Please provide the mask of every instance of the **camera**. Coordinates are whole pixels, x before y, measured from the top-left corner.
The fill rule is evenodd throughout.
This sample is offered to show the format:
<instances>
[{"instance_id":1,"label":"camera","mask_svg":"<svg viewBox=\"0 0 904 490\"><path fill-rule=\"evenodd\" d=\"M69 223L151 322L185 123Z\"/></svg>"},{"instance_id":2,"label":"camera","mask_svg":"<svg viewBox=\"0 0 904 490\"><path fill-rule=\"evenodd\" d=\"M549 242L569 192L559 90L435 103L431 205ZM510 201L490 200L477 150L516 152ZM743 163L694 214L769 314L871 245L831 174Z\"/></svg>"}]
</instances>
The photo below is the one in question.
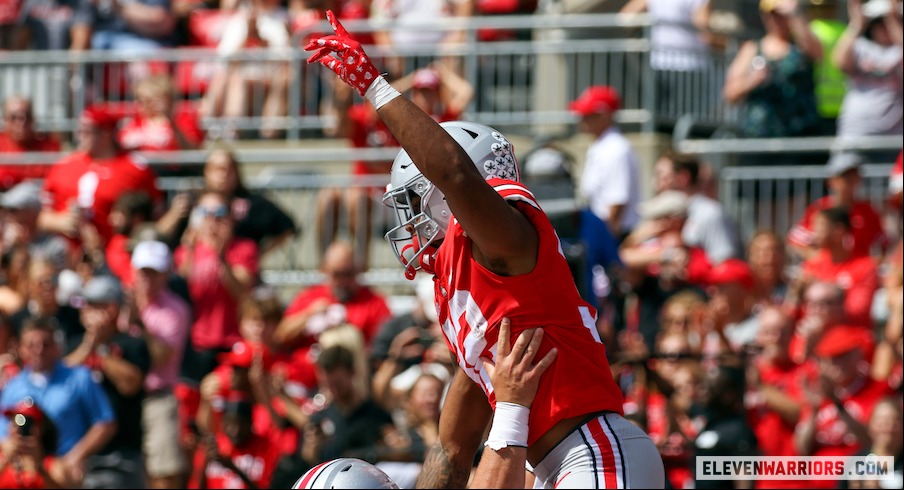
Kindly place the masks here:
<instances>
[{"instance_id":1,"label":"camera","mask_svg":"<svg viewBox=\"0 0 904 490\"><path fill-rule=\"evenodd\" d=\"M14 421L18 428L19 434L23 436L27 436L31 435L33 422L32 418L21 414L15 414Z\"/></svg>"}]
</instances>

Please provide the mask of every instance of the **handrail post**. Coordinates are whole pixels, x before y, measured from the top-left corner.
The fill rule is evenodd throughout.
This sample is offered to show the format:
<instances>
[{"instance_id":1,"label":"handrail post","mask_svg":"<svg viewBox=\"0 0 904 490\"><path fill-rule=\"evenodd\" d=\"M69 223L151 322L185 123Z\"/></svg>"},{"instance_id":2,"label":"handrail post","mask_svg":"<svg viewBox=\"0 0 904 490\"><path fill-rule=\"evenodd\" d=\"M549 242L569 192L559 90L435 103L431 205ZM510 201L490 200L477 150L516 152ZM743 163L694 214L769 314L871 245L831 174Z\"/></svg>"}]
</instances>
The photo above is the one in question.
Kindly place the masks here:
<instances>
[{"instance_id":1,"label":"handrail post","mask_svg":"<svg viewBox=\"0 0 904 490\"><path fill-rule=\"evenodd\" d=\"M298 44L293 44L290 51L289 70L289 79L287 109L286 107L288 125L286 135L286 140L296 140L300 139L300 115L302 101L301 92L303 84L303 76L301 58L304 54Z\"/></svg>"},{"instance_id":2,"label":"handrail post","mask_svg":"<svg viewBox=\"0 0 904 490\"><path fill-rule=\"evenodd\" d=\"M648 134L655 133L657 112L657 91L655 75L651 62L652 40L652 27L651 23L646 23L643 27L643 38L647 41L645 53L642 57L643 61L641 69L641 80L643 99L642 105L647 113L647 117L642 126L643 132Z\"/></svg>"}]
</instances>

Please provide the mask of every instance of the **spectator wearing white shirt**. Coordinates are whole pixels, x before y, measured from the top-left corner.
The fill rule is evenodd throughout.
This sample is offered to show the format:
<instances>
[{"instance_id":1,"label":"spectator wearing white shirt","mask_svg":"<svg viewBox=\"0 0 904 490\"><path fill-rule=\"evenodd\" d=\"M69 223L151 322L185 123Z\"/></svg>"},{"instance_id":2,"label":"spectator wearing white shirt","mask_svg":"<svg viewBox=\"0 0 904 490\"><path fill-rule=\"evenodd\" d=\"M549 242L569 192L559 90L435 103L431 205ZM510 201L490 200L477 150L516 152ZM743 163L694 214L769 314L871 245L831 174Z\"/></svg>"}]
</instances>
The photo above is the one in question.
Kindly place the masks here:
<instances>
[{"instance_id":1,"label":"spectator wearing white shirt","mask_svg":"<svg viewBox=\"0 0 904 490\"><path fill-rule=\"evenodd\" d=\"M717 264L727 259L740 256L741 251L738 231L735 225L725 213L721 203L700 193L698 189L700 162L691 156L676 153L669 151L660 156L654 166L655 188L657 193L669 190L679 191L688 195L688 205L687 218L681 233L683 242L688 246L702 248L713 265Z\"/></svg>"},{"instance_id":2,"label":"spectator wearing white shirt","mask_svg":"<svg viewBox=\"0 0 904 490\"><path fill-rule=\"evenodd\" d=\"M579 187L580 195L589 201L589 207L596 216L606 223L614 236L623 237L640 221L637 207L640 197L638 161L631 144L614 123L614 117L620 106L620 96L616 90L607 86L591 86L570 104L570 110L581 117L580 127L584 131L597 137L588 149Z\"/></svg>"},{"instance_id":3,"label":"spectator wearing white shirt","mask_svg":"<svg viewBox=\"0 0 904 490\"><path fill-rule=\"evenodd\" d=\"M839 40L833 53L834 63L848 75L848 88L839 115L837 136L842 137L854 137L868 135L901 135L904 130L904 63L901 6L896 0L871 0L861 5L859 1L848 3L849 22L846 30ZM896 151L885 151L870 156L877 163L887 163L894 160Z\"/></svg>"}]
</instances>

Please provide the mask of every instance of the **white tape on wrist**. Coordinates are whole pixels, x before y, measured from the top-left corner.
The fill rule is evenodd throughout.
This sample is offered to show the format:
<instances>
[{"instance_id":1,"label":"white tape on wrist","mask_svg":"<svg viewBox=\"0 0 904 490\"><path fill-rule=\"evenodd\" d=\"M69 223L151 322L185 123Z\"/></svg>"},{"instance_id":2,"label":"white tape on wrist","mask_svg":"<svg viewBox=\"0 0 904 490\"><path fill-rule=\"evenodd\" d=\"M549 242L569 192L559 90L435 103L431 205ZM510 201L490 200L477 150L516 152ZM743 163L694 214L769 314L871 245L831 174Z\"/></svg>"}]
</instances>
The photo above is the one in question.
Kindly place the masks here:
<instances>
[{"instance_id":1,"label":"white tape on wrist","mask_svg":"<svg viewBox=\"0 0 904 490\"><path fill-rule=\"evenodd\" d=\"M378 76L365 92L365 98L372 104L375 109L379 109L386 104L395 98L401 95L398 91L387 82L382 76Z\"/></svg>"},{"instance_id":2,"label":"white tape on wrist","mask_svg":"<svg viewBox=\"0 0 904 490\"><path fill-rule=\"evenodd\" d=\"M529 417L530 409L518 404L507 402L497 402L492 425L485 446L497 451L508 446L527 447Z\"/></svg>"}]
</instances>

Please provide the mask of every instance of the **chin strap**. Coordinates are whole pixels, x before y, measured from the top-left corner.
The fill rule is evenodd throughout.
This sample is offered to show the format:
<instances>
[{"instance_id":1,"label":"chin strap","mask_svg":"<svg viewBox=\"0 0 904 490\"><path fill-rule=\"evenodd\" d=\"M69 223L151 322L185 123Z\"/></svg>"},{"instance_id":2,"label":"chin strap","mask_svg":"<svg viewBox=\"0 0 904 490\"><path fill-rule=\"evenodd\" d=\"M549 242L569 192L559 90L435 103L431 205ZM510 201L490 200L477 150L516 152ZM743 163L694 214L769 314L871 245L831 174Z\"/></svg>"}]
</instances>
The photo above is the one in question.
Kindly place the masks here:
<instances>
[{"instance_id":1,"label":"chin strap","mask_svg":"<svg viewBox=\"0 0 904 490\"><path fill-rule=\"evenodd\" d=\"M400 253L404 263L409 264L405 267L404 274L407 280L414 280L418 269L413 265L415 262L415 252L420 249L420 245L416 237L413 237L411 243L404 246ZM417 263L421 269L430 274L434 274L434 260L438 247L431 244L423 248L423 252L417 257Z\"/></svg>"}]
</instances>

